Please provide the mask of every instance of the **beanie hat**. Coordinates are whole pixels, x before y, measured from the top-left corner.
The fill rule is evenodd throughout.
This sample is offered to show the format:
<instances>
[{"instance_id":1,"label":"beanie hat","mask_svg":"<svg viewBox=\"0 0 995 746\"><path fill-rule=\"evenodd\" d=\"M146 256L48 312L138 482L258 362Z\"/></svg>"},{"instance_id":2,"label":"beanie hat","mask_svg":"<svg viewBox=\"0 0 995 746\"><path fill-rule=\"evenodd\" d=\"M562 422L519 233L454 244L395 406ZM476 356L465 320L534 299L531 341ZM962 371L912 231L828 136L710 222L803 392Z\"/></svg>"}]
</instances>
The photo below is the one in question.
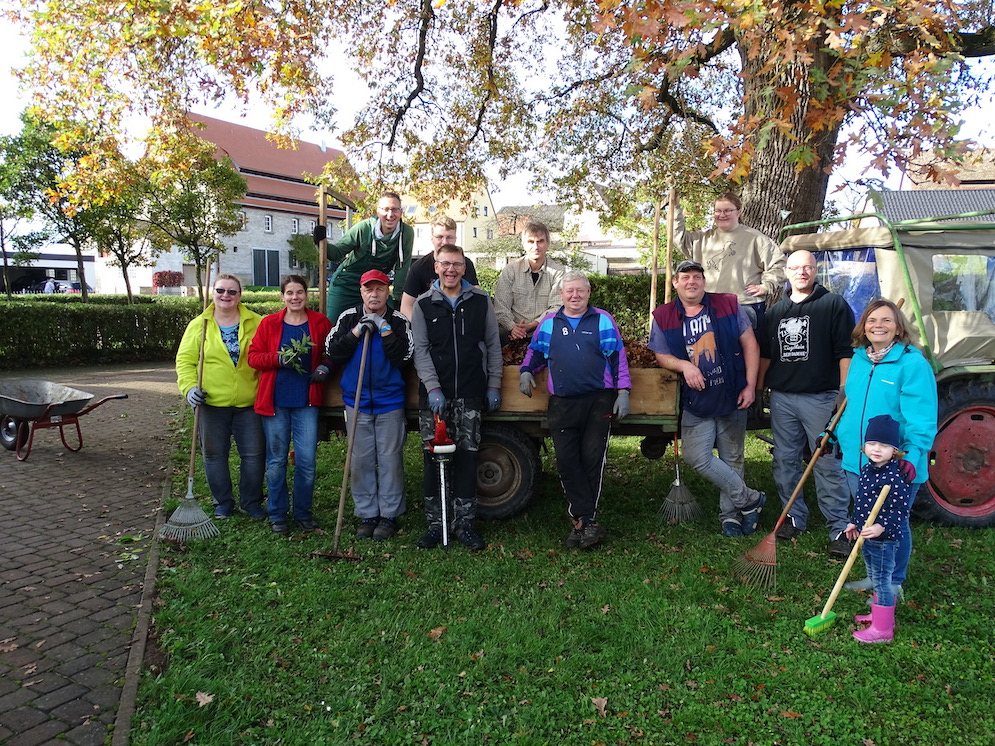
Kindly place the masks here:
<instances>
[{"instance_id":1,"label":"beanie hat","mask_svg":"<svg viewBox=\"0 0 995 746\"><path fill-rule=\"evenodd\" d=\"M864 442L877 442L892 446L897 449L900 448L899 427L899 423L889 415L879 415L869 419L867 427Z\"/></svg>"}]
</instances>

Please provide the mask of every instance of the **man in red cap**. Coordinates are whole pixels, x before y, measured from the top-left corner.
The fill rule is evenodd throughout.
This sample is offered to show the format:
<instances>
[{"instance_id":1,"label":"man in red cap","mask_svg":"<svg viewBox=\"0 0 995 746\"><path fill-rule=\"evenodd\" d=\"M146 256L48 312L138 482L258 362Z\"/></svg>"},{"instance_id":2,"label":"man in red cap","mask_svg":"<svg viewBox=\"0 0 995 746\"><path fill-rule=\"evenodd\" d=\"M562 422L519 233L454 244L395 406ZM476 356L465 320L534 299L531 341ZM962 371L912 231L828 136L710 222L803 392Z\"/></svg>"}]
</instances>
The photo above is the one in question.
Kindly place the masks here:
<instances>
[{"instance_id":1,"label":"man in red cap","mask_svg":"<svg viewBox=\"0 0 995 746\"><path fill-rule=\"evenodd\" d=\"M404 414L406 386L401 371L413 355L413 340L409 323L403 315L387 306L390 280L384 272L374 269L364 273L360 280L361 304L340 314L327 342L327 357L343 366L341 381L347 429L353 441L351 480L355 514L359 519L357 538L389 539L397 530L397 517L405 511L403 449L406 432ZM359 391L359 407L354 422L351 416ZM364 352L366 356L361 387L359 373ZM364 335L369 335L368 343L363 342Z\"/></svg>"}]
</instances>

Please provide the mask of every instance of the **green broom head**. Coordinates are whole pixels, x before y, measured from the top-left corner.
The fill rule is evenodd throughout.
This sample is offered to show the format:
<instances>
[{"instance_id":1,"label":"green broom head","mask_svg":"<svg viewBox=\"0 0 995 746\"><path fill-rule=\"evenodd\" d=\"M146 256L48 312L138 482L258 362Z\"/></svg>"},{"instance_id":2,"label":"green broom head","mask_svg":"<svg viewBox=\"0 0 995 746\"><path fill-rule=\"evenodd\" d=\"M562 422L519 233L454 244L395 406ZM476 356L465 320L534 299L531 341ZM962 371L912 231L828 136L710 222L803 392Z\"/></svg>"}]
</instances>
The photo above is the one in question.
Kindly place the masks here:
<instances>
[{"instance_id":1,"label":"green broom head","mask_svg":"<svg viewBox=\"0 0 995 746\"><path fill-rule=\"evenodd\" d=\"M824 616L818 615L809 619L805 622L804 632L811 637L813 637L829 628L834 623L837 618L837 613L830 611Z\"/></svg>"},{"instance_id":2,"label":"green broom head","mask_svg":"<svg viewBox=\"0 0 995 746\"><path fill-rule=\"evenodd\" d=\"M220 531L196 500L187 497L181 503L160 531L160 538L170 540L182 542L186 541L212 538L220 535Z\"/></svg>"}]
</instances>

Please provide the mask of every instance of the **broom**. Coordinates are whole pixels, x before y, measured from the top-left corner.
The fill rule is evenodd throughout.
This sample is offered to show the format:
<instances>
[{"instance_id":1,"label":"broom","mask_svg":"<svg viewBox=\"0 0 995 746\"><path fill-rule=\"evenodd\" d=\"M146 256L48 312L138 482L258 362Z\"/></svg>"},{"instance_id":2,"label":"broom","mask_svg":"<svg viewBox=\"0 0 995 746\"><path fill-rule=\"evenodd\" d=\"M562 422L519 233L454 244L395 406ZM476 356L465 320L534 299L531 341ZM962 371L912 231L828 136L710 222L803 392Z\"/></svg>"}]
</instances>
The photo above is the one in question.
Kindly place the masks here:
<instances>
[{"instance_id":1,"label":"broom","mask_svg":"<svg viewBox=\"0 0 995 746\"><path fill-rule=\"evenodd\" d=\"M864 542L864 536L858 536L856 541L833 589L820 615L808 619L805 623L804 632L810 636L823 632L835 622L837 616L831 609L849 573ZM884 485L863 526L864 530L872 526L890 491L890 485Z\"/></svg>"},{"instance_id":2,"label":"broom","mask_svg":"<svg viewBox=\"0 0 995 746\"><path fill-rule=\"evenodd\" d=\"M741 555L734 567L734 573L740 576L746 581L762 587L773 588L776 584L776 534L781 527L826 446L846 407L845 397L828 426L800 479L782 510L773 530L758 544Z\"/></svg>"},{"instance_id":3,"label":"broom","mask_svg":"<svg viewBox=\"0 0 995 746\"><path fill-rule=\"evenodd\" d=\"M679 464L680 460L678 435L675 431L674 438L674 448L676 477L671 489L658 512L668 524L674 525L690 520L700 519L703 515L703 510L695 497L686 486L681 483Z\"/></svg>"},{"instance_id":4,"label":"broom","mask_svg":"<svg viewBox=\"0 0 995 746\"><path fill-rule=\"evenodd\" d=\"M194 408L194 413L187 483L187 492L184 499L160 531L160 538L178 541L185 541L193 539L205 539L220 536L220 531L200 505L193 493L194 475L200 406ZM204 351L208 322L207 318L203 319L198 365L197 387L202 389L204 368ZM207 263L205 286L210 288L210 262ZM205 296L204 309L209 305Z\"/></svg>"}]
</instances>

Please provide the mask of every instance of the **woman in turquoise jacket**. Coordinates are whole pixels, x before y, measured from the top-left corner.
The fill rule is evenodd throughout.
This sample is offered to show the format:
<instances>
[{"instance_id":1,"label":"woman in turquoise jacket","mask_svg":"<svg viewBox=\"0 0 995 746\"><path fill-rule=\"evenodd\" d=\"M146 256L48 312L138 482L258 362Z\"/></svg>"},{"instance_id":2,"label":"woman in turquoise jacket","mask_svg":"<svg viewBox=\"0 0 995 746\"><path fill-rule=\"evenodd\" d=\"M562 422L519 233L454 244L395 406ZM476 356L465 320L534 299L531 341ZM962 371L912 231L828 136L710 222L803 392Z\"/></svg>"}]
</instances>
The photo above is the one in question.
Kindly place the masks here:
<instances>
[{"instance_id":1,"label":"woman in turquoise jacket","mask_svg":"<svg viewBox=\"0 0 995 746\"><path fill-rule=\"evenodd\" d=\"M928 458L937 430L937 390L933 370L921 352L913 345L906 320L897 306L889 300L877 300L870 303L856 324L852 337L855 350L845 384L846 408L837 427L837 436L843 452L843 468L848 480L851 497L856 495L860 469L868 462L862 450L864 433L870 419L879 415L889 415L898 421L900 429L900 449L906 453L900 464L907 481L916 488L928 479ZM893 579L900 595L912 549L911 527L906 516L901 529ZM870 588L867 580L849 584L849 588Z\"/></svg>"},{"instance_id":2,"label":"woman in turquoise jacket","mask_svg":"<svg viewBox=\"0 0 995 746\"><path fill-rule=\"evenodd\" d=\"M229 463L229 454L233 437L240 456L239 489L241 511L259 520L266 515L263 504L263 481L265 469L265 441L260 416L254 411L259 375L248 363L246 354L262 317L241 304L241 282L233 274L219 274L214 283L212 303L186 327L176 357L178 387L192 407L200 407L199 432L203 454L205 475L214 500L216 519L226 519L233 514L235 506ZM198 386L198 364L205 319L207 324L204 346L203 386Z\"/></svg>"}]
</instances>

